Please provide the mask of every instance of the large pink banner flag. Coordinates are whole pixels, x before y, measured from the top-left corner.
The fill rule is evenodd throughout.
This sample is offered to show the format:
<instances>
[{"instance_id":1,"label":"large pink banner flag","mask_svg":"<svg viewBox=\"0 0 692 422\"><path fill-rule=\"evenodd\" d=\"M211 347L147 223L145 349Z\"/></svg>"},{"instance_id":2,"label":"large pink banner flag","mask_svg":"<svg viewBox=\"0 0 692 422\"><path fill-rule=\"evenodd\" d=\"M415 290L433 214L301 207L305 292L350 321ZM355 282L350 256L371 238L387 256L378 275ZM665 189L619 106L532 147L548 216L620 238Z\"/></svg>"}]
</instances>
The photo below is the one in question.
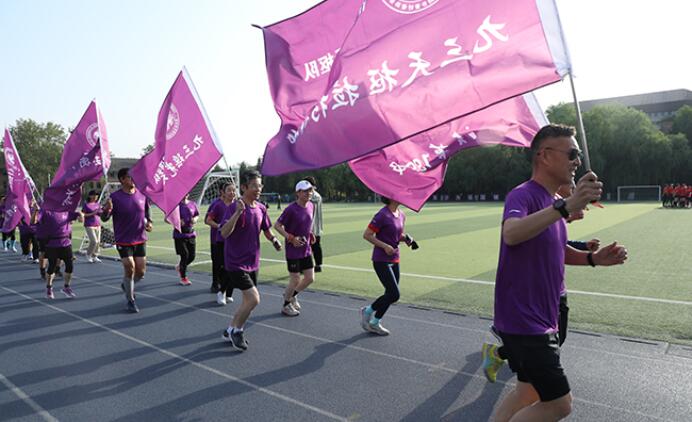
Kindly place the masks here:
<instances>
[{"instance_id":1,"label":"large pink banner flag","mask_svg":"<svg viewBox=\"0 0 692 422\"><path fill-rule=\"evenodd\" d=\"M0 229L3 232L8 232L14 229L18 225L23 217L28 224L30 221L30 205L34 183L24 166L12 138L10 131L6 128L4 133L3 144L6 171L8 179L7 184L8 187L5 202L5 217L3 226Z\"/></svg>"},{"instance_id":2,"label":"large pink banner flag","mask_svg":"<svg viewBox=\"0 0 692 422\"><path fill-rule=\"evenodd\" d=\"M282 122L279 132L268 142L263 161L263 174L274 175L329 166L358 157L416 135L507 99L558 81L569 71L570 65L554 0L371 0L364 2L341 0L329 0L298 16L263 28L268 75L274 104Z\"/></svg>"},{"instance_id":3,"label":"large pink banner flag","mask_svg":"<svg viewBox=\"0 0 692 422\"><path fill-rule=\"evenodd\" d=\"M349 162L350 167L359 179L374 192L397 201L416 211L420 210L430 196L442 186L448 162L453 155L464 149L499 144L517 147L529 147L534 136L542 126L548 122L533 94L526 94L505 101L375 152Z\"/></svg>"},{"instance_id":4,"label":"large pink banner flag","mask_svg":"<svg viewBox=\"0 0 692 422\"><path fill-rule=\"evenodd\" d=\"M100 110L97 105L95 100L92 100L76 127L71 133L65 144L60 164L50 185L44 193L44 199L43 208L55 211L73 211L79 206L81 199L81 187L84 182L92 180L99 180L107 175L111 160L106 125Z\"/></svg>"},{"instance_id":5,"label":"large pink banner flag","mask_svg":"<svg viewBox=\"0 0 692 422\"><path fill-rule=\"evenodd\" d=\"M177 207L183 198L223 156L222 148L204 109L201 101L186 69L182 69L168 93L159 112L155 136L155 148L139 160L129 171L138 189L163 211L170 223L180 230L180 221Z\"/></svg>"}]
</instances>

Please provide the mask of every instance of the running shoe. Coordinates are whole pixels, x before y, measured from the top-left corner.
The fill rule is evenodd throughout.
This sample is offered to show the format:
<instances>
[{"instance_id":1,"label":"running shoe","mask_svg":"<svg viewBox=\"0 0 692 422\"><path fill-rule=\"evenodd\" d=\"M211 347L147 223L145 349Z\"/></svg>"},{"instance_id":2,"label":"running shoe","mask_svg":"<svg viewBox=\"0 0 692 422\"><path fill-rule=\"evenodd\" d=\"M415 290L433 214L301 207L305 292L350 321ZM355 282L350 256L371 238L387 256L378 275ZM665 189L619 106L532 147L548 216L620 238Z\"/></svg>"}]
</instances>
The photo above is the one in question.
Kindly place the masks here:
<instances>
[{"instance_id":1,"label":"running shoe","mask_svg":"<svg viewBox=\"0 0 692 422\"><path fill-rule=\"evenodd\" d=\"M223 339L231 343L234 348L240 351L245 351L248 347L248 342L244 338L243 331L237 331L229 333L228 329L225 329L223 333Z\"/></svg>"},{"instance_id":2,"label":"running shoe","mask_svg":"<svg viewBox=\"0 0 692 422\"><path fill-rule=\"evenodd\" d=\"M39 262L39 260L37 259L33 259L33 263L36 264L40 263Z\"/></svg>"},{"instance_id":3,"label":"running shoe","mask_svg":"<svg viewBox=\"0 0 692 422\"><path fill-rule=\"evenodd\" d=\"M297 301L297 297L295 296L294 295L291 299L291 304L295 310L299 311L301 310L301 306L299 302Z\"/></svg>"},{"instance_id":4,"label":"running shoe","mask_svg":"<svg viewBox=\"0 0 692 422\"><path fill-rule=\"evenodd\" d=\"M186 277L184 277L180 279L180 284L184 286L190 286L192 284L190 280Z\"/></svg>"},{"instance_id":5,"label":"running shoe","mask_svg":"<svg viewBox=\"0 0 692 422\"><path fill-rule=\"evenodd\" d=\"M100 263L102 262L98 257L94 256L93 258L93 262L96 263Z\"/></svg>"},{"instance_id":6,"label":"running shoe","mask_svg":"<svg viewBox=\"0 0 692 422\"><path fill-rule=\"evenodd\" d=\"M219 291L216 295L216 303L220 305L226 305L227 303L225 292Z\"/></svg>"},{"instance_id":7,"label":"running shoe","mask_svg":"<svg viewBox=\"0 0 692 422\"><path fill-rule=\"evenodd\" d=\"M92 263L94 263L94 261L92 257L88 257L87 260L87 262Z\"/></svg>"},{"instance_id":8,"label":"running shoe","mask_svg":"<svg viewBox=\"0 0 692 422\"><path fill-rule=\"evenodd\" d=\"M139 310L135 302L136 301L129 301L128 299L127 304L127 310L131 313L139 313Z\"/></svg>"},{"instance_id":9,"label":"running shoe","mask_svg":"<svg viewBox=\"0 0 692 422\"><path fill-rule=\"evenodd\" d=\"M492 383L496 382L497 374L504 364L506 362L498 356L497 351L498 346L493 344L484 343L482 347L483 371L488 381Z\"/></svg>"},{"instance_id":10,"label":"running shoe","mask_svg":"<svg viewBox=\"0 0 692 422\"><path fill-rule=\"evenodd\" d=\"M47 287L46 290L46 297L49 299L54 299L54 295L52 287Z\"/></svg>"},{"instance_id":11,"label":"running shoe","mask_svg":"<svg viewBox=\"0 0 692 422\"><path fill-rule=\"evenodd\" d=\"M291 317L297 316L301 313L293 307L291 303L288 303L288 304L282 307L282 309L281 313L284 315Z\"/></svg>"},{"instance_id":12,"label":"running shoe","mask_svg":"<svg viewBox=\"0 0 692 422\"><path fill-rule=\"evenodd\" d=\"M367 307L363 307L360 309L361 317L361 325L362 329L369 332L368 325L369 327L370 318L371 314L370 316L366 311Z\"/></svg>"},{"instance_id":13,"label":"running shoe","mask_svg":"<svg viewBox=\"0 0 692 422\"><path fill-rule=\"evenodd\" d=\"M383 327L380 322L379 322L375 324L371 323L368 323L368 331L381 336L386 336L390 334L390 331Z\"/></svg>"},{"instance_id":14,"label":"running shoe","mask_svg":"<svg viewBox=\"0 0 692 422\"><path fill-rule=\"evenodd\" d=\"M71 299L76 298L77 295L74 292L71 288L70 286L66 286L62 288L61 291L65 296Z\"/></svg>"}]
</instances>

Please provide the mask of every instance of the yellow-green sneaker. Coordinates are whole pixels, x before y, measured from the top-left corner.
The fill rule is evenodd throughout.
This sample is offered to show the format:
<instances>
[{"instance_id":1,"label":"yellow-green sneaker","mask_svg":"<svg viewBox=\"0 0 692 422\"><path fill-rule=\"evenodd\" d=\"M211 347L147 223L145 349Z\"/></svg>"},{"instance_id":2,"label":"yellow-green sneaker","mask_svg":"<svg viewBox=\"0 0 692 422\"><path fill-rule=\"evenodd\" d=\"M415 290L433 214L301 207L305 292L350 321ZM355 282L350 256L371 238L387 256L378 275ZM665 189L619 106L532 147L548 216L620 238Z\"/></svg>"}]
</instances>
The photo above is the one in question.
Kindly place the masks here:
<instances>
[{"instance_id":1,"label":"yellow-green sneaker","mask_svg":"<svg viewBox=\"0 0 692 422\"><path fill-rule=\"evenodd\" d=\"M506 362L498 356L497 350L498 346L493 344L484 343L482 347L483 369L485 375L488 381L492 383L496 382L497 374L504 364Z\"/></svg>"}]
</instances>

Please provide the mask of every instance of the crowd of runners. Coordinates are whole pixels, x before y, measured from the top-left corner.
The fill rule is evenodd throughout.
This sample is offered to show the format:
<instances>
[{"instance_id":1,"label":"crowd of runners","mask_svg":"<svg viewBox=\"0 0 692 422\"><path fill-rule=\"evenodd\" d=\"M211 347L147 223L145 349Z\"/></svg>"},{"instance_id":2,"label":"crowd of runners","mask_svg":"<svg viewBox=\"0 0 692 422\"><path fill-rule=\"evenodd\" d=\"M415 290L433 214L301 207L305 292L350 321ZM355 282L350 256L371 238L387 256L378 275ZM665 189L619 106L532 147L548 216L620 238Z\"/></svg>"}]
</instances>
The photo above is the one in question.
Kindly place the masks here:
<instances>
[{"instance_id":1,"label":"crowd of runners","mask_svg":"<svg viewBox=\"0 0 692 422\"><path fill-rule=\"evenodd\" d=\"M622 264L627 258L627 250L615 242L603 246L599 239L573 241L568 239L567 224L584 218L584 208L601 197L602 184L593 172L588 172L575 183L575 174L581 163L581 152L574 138L574 128L558 125L547 125L538 132L532 142L532 178L507 194L502 221L499 260L496 279L494 323L490 328L498 342L482 344L483 370L489 382L495 382L497 373L506 364L517 376L516 388L500 403L495 416L498 421L560 420L571 412L570 386L560 361L560 348L566 339L569 311L564 273L564 264L596 267ZM313 283L323 264L321 244L323 232L322 200L314 178L308 177L295 182L295 199L272 224L266 206L259 202L263 187L261 175L254 170L241 174L238 187L233 181L223 185L219 197L210 204L202 222L209 226L212 262L211 289L219 306L233 302L233 292L240 291L240 301L221 337L236 349L244 352L249 348L245 332L246 322L260 301L260 292L257 287L262 236L278 251L284 250L289 279L277 311L288 317L297 317L304 310L299 301L300 293ZM145 277L148 233L154 229L147 198L135 187L126 167L117 173L121 189L113 192L103 206L98 202L99 192L91 191L80 210L72 212L42 210L36 202L31 203L31 221L22 220L19 226L22 259L38 264L40 277L46 281L46 298L54 300L53 283L57 277L63 280L62 293L71 300L77 296L72 286L73 271L72 225L75 220L83 224L89 240L86 255L87 262L99 264L100 222L112 219L115 244L123 270L121 286L127 311L134 313L140 312L136 299L137 284ZM390 306L400 299L400 246L418 249L418 243L405 229L406 217L398 202L390 198L383 198L384 205L364 227L363 239L372 245L372 267L385 292L369 305L360 309L360 326L366 332L381 336L391 334L381 323ZM172 237L179 261L176 267L182 286L189 286L188 269L195 259L197 234L195 229L200 217L198 206L186 196L179 205L181 229L173 229ZM3 234L3 251L18 252L14 229ZM681 196L682 188L674 187L673 199L663 204L688 204L689 192Z\"/></svg>"}]
</instances>

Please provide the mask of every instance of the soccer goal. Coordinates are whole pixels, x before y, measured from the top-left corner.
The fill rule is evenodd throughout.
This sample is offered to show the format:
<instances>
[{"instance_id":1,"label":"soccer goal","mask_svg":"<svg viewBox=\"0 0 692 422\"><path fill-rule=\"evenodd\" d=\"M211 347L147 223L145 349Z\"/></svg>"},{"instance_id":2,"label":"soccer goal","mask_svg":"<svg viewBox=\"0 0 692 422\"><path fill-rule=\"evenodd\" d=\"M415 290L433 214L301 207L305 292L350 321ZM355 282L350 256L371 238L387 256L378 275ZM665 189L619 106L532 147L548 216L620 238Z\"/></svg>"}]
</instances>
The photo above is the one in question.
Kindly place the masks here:
<instances>
[{"instance_id":1,"label":"soccer goal","mask_svg":"<svg viewBox=\"0 0 692 422\"><path fill-rule=\"evenodd\" d=\"M634 186L618 186L617 191L617 202L634 201L661 201L661 187L657 185L636 185Z\"/></svg>"},{"instance_id":2,"label":"soccer goal","mask_svg":"<svg viewBox=\"0 0 692 422\"><path fill-rule=\"evenodd\" d=\"M216 199L220 197L222 187L225 183L234 182L237 191L239 187L239 170L231 168L230 171L225 171L211 172L190 191L189 198L193 201L200 207L209 205Z\"/></svg>"}]
</instances>

